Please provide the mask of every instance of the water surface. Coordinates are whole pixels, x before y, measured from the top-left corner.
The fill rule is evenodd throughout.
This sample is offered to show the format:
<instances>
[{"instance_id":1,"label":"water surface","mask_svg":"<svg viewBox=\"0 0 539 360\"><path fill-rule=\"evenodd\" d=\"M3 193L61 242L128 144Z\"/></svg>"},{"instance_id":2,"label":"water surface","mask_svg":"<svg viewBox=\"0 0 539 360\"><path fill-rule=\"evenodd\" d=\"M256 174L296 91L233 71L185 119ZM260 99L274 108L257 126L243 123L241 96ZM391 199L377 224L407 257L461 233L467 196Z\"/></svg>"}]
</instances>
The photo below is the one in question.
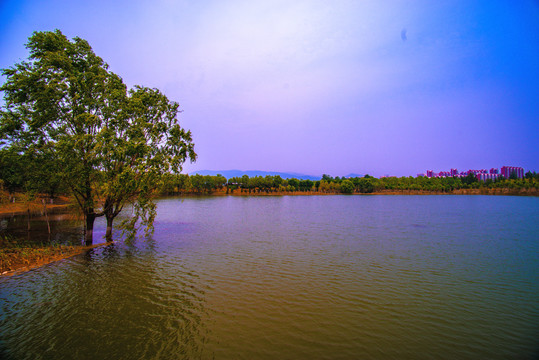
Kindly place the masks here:
<instances>
[{"instance_id":1,"label":"water surface","mask_svg":"<svg viewBox=\"0 0 539 360\"><path fill-rule=\"evenodd\" d=\"M158 359L208 358L225 359L309 359L316 358L339 359L478 359L535 359L539 353L539 203L538 197L471 196L286 196L282 197L218 197L159 200L155 234L151 239L140 238L130 245L120 243L18 275L0 280L0 357L11 359L52 358L56 359L135 358ZM103 223L98 224L97 233L102 235Z\"/></svg>"}]
</instances>

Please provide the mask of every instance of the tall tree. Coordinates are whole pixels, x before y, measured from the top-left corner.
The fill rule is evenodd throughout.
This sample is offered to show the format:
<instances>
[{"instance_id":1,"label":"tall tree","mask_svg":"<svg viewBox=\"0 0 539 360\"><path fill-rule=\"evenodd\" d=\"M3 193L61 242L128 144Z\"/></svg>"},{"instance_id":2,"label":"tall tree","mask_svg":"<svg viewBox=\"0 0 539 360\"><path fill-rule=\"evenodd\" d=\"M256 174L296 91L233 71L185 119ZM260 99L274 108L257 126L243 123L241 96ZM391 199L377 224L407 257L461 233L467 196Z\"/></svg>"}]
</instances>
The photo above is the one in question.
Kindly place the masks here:
<instances>
[{"instance_id":1,"label":"tall tree","mask_svg":"<svg viewBox=\"0 0 539 360\"><path fill-rule=\"evenodd\" d=\"M133 202L135 216L123 223L123 227L133 231L139 218L151 230L156 208L150 198L167 174L180 172L187 158L196 159L190 133L181 128L177 122L178 104L170 101L159 90L136 86L128 94L121 111L107 127L103 129L96 147L104 160L101 165L102 185L99 195L104 201L103 211L107 221L107 238L111 237L112 225L115 218L129 201Z\"/></svg>"},{"instance_id":2,"label":"tall tree","mask_svg":"<svg viewBox=\"0 0 539 360\"><path fill-rule=\"evenodd\" d=\"M137 86L129 92L119 76L108 70L108 65L94 53L88 42L77 37L70 41L58 30L53 32L34 32L26 45L30 53L29 59L2 71L7 80L0 90L4 92L5 105L1 109L0 137L6 148L11 148L20 153L52 154L56 166L49 171L59 174L72 191L85 218L86 243L91 243L93 238L93 225L96 217L105 215L107 219L107 234L110 238L113 219L119 214L126 202L133 202L135 216L123 225L134 231L138 219L150 229L155 215L155 208L150 196L165 172L180 172L182 164L189 158L193 162L196 158L190 132L181 128L177 121L178 103L170 102L160 91Z\"/></svg>"}]
</instances>

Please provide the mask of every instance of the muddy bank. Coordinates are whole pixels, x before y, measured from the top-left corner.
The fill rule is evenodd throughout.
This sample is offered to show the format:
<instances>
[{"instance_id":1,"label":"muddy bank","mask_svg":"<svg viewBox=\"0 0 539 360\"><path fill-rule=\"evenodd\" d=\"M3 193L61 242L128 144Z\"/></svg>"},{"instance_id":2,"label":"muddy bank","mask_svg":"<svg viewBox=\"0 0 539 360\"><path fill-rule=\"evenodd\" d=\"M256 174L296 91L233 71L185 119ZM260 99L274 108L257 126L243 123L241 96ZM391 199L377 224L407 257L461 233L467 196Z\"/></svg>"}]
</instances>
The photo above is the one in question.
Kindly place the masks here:
<instances>
[{"instance_id":1,"label":"muddy bank","mask_svg":"<svg viewBox=\"0 0 539 360\"><path fill-rule=\"evenodd\" d=\"M50 263L58 261L77 255L84 253L89 250L98 247L111 244L105 242L89 246L64 246L24 247L10 247L0 249L0 276L8 276L21 273Z\"/></svg>"}]
</instances>

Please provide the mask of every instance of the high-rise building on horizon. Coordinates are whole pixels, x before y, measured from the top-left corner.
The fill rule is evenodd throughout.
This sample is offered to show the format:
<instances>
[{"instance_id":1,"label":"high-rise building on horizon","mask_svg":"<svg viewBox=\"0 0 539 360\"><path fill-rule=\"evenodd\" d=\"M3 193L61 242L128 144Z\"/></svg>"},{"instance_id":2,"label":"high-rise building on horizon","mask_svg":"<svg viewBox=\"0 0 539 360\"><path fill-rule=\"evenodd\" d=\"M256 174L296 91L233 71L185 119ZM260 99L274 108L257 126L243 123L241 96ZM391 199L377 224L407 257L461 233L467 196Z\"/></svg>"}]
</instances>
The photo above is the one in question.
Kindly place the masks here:
<instances>
[{"instance_id":1,"label":"high-rise building on horizon","mask_svg":"<svg viewBox=\"0 0 539 360\"><path fill-rule=\"evenodd\" d=\"M515 173L516 177L519 178L523 178L524 176L524 169L521 167L503 166L501 169L501 175L505 177L507 180L511 175L511 174Z\"/></svg>"},{"instance_id":2,"label":"high-rise building on horizon","mask_svg":"<svg viewBox=\"0 0 539 360\"><path fill-rule=\"evenodd\" d=\"M495 180L501 177L502 176L501 174L487 173L481 173L476 175L476 178L481 181L490 180Z\"/></svg>"},{"instance_id":3,"label":"high-rise building on horizon","mask_svg":"<svg viewBox=\"0 0 539 360\"><path fill-rule=\"evenodd\" d=\"M524 178L524 170L522 167L502 166L501 171L497 168L492 168L488 171L485 169L472 169L465 171L460 172L460 174L456 168L451 168L450 171L441 171L436 173L432 170L427 170L425 174L418 174L418 176L425 176L429 178L448 177L465 177L471 174L475 176L479 180L485 181L486 180L495 180L501 177L508 178L514 173L517 178Z\"/></svg>"}]
</instances>

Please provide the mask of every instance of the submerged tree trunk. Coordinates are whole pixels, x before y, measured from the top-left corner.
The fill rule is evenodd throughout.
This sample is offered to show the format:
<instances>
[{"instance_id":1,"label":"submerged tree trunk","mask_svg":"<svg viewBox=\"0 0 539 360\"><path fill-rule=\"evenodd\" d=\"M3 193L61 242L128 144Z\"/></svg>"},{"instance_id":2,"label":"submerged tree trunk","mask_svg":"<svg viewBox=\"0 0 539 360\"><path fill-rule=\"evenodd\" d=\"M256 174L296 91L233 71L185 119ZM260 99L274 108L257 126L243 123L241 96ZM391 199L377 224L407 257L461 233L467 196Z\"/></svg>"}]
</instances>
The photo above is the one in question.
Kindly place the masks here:
<instances>
[{"instance_id":1,"label":"submerged tree trunk","mask_svg":"<svg viewBox=\"0 0 539 360\"><path fill-rule=\"evenodd\" d=\"M91 213L85 214L86 225L85 236L85 243L88 247L88 245L92 245L93 241L93 231L94 223L96 216L93 212Z\"/></svg>"},{"instance_id":2,"label":"submerged tree trunk","mask_svg":"<svg viewBox=\"0 0 539 360\"><path fill-rule=\"evenodd\" d=\"M28 204L27 211L27 227L28 233L31 229L31 224L30 219L31 215L29 206Z\"/></svg>"},{"instance_id":3,"label":"submerged tree trunk","mask_svg":"<svg viewBox=\"0 0 539 360\"><path fill-rule=\"evenodd\" d=\"M107 242L112 242L112 230L114 217L113 217L106 215L107 224L106 233L105 237Z\"/></svg>"}]
</instances>

